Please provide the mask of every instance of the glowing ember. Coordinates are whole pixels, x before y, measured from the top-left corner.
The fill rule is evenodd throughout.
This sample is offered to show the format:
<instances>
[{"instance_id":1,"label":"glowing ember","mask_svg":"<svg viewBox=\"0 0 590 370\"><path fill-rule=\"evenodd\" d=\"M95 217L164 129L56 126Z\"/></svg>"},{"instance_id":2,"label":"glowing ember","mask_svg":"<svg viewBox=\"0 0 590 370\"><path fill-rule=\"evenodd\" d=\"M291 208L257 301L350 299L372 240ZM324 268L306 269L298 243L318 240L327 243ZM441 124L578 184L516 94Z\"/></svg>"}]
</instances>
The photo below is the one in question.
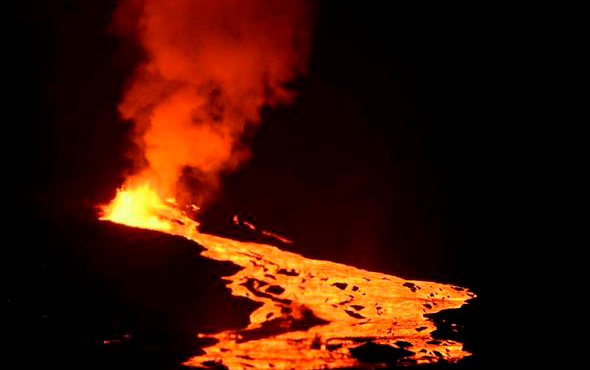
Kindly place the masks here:
<instances>
[{"instance_id":1,"label":"glowing ember","mask_svg":"<svg viewBox=\"0 0 590 370\"><path fill-rule=\"evenodd\" d=\"M133 189L121 190L111 204L103 208L105 213L102 219L139 227L158 230L190 239L205 248L201 255L215 260L230 261L244 268L233 276L225 278L233 295L247 298L262 305L250 315L250 324L245 329L198 336L217 339L217 343L205 349L206 354L192 358L184 364L197 367L219 362L231 369L245 368L306 369L363 366L354 353L370 342L401 354L399 363L434 363L442 360L454 362L470 354L462 349L462 343L449 340L433 340L431 335L436 326L424 315L447 309L458 308L475 295L466 289L439 283L405 280L398 277L372 272L333 262L314 260L264 244L242 242L197 232L198 224L171 203L166 204L146 185Z\"/></svg>"},{"instance_id":2,"label":"glowing ember","mask_svg":"<svg viewBox=\"0 0 590 370\"><path fill-rule=\"evenodd\" d=\"M258 231L263 235L273 238L283 243L287 244L291 244L294 242L293 241L289 239L270 231L266 230L258 230L258 228L253 224L251 222L240 220L237 215L235 215L232 220L235 225L239 226L243 226L253 231Z\"/></svg>"}]
</instances>

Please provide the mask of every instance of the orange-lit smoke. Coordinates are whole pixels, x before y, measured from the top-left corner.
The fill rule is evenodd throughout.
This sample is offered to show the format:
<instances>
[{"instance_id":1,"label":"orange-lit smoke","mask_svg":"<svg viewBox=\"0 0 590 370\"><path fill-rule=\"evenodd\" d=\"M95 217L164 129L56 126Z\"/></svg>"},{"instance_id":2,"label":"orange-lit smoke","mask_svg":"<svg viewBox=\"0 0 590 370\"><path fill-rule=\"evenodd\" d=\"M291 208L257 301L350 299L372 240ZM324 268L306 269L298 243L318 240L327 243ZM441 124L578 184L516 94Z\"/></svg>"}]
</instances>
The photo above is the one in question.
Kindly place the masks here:
<instances>
[{"instance_id":1,"label":"orange-lit smoke","mask_svg":"<svg viewBox=\"0 0 590 370\"><path fill-rule=\"evenodd\" d=\"M127 186L137 186L147 183L156 190L161 198L177 197L188 179L191 189L199 193L198 198L190 200L200 202L216 189L220 173L233 169L248 157L248 151L242 142L243 134L260 121L260 108L266 104L270 105L289 101L293 95L283 85L305 71L310 31L310 7L304 0L123 0L114 14L114 29L122 35L131 33L145 53L144 61L136 68L119 108L122 117L134 121L136 142L143 154L139 172L127 180Z\"/></svg>"}]
</instances>

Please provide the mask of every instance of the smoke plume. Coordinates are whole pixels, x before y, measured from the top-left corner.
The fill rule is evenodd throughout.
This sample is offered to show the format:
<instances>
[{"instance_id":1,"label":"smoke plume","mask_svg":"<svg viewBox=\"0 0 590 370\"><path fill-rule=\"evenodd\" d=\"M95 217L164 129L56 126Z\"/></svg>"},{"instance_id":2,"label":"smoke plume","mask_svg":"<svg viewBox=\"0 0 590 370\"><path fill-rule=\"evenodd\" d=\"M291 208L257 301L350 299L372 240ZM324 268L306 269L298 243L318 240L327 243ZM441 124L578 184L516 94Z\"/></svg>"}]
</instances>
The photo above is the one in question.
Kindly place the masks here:
<instances>
[{"instance_id":1,"label":"smoke plume","mask_svg":"<svg viewBox=\"0 0 590 370\"><path fill-rule=\"evenodd\" d=\"M136 144L142 151L141 160L136 161L140 171L128 179L128 183L149 183L163 197L178 197L187 187L198 194L197 201L202 201L218 187L220 173L234 169L248 157L248 150L242 142L243 135L259 123L261 106L289 102L293 94L283 86L305 70L310 36L310 5L301 0L122 0L114 14L114 31L120 35L134 38L145 54L142 63L135 68L119 108L123 119L134 121Z\"/></svg>"}]
</instances>

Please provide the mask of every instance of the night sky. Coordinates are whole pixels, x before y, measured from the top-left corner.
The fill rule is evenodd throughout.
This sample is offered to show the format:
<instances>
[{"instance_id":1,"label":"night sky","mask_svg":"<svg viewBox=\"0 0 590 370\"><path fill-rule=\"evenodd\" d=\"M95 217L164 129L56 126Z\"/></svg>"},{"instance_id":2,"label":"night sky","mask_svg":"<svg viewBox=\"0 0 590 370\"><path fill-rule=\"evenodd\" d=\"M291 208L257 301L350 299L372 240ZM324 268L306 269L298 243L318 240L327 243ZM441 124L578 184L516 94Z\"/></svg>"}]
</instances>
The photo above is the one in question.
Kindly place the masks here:
<instances>
[{"instance_id":1,"label":"night sky","mask_svg":"<svg viewBox=\"0 0 590 370\"><path fill-rule=\"evenodd\" d=\"M222 194L202 211L203 230L232 236L231 219L235 213L264 229L289 237L296 244L286 248L313 258L327 259L411 279L422 279L468 286L480 294L489 282L488 263L514 220L506 200L518 200L521 189L511 186L511 176L519 171L516 165L508 166L514 130L508 123L506 106L514 103L505 82L514 71L507 63L510 53L499 46L498 30L484 9L472 9L467 17L464 8L392 5L388 2L320 1L308 74L291 83L298 96L292 105L264 109L262 123L251 139L252 158L234 173L225 175ZM54 227L66 231L68 225L94 220L97 204L110 200L131 164L125 154L131 149L130 124L118 120L117 107L125 82L141 54L106 31L115 1L40 1L18 3L11 18L13 31L9 41L8 97L5 142L13 148L5 159L4 175L10 180L10 201L16 215L13 229L25 235ZM33 233L34 248L13 250L16 276L31 267L30 255L50 255L42 233Z\"/></svg>"}]
</instances>

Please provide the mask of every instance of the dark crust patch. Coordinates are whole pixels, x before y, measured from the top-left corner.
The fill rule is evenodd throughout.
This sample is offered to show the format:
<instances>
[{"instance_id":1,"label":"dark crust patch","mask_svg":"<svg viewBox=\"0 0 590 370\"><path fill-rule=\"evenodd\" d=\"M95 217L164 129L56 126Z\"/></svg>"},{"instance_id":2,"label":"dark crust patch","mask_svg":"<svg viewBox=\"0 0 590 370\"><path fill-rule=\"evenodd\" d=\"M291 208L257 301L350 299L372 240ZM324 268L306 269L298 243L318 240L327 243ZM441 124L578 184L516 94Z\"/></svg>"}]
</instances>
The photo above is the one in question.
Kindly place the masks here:
<instances>
[{"instance_id":1,"label":"dark crust patch","mask_svg":"<svg viewBox=\"0 0 590 370\"><path fill-rule=\"evenodd\" d=\"M405 282L407 283L402 284L402 286L409 288L411 291L415 293L420 287L416 285L415 284L410 282Z\"/></svg>"},{"instance_id":2,"label":"dark crust patch","mask_svg":"<svg viewBox=\"0 0 590 370\"><path fill-rule=\"evenodd\" d=\"M392 346L368 342L350 350L351 355L361 362L368 363L383 363L391 365L398 363L402 359L414 355L414 352L401 348L396 348Z\"/></svg>"},{"instance_id":3,"label":"dark crust patch","mask_svg":"<svg viewBox=\"0 0 590 370\"><path fill-rule=\"evenodd\" d=\"M357 319L362 319L366 318L366 317L362 315L352 311L348 310L344 310L344 312L345 312L350 316Z\"/></svg>"},{"instance_id":4,"label":"dark crust patch","mask_svg":"<svg viewBox=\"0 0 590 370\"><path fill-rule=\"evenodd\" d=\"M348 285L347 283L333 283L332 286L334 286L342 290L345 290Z\"/></svg>"},{"instance_id":5,"label":"dark crust patch","mask_svg":"<svg viewBox=\"0 0 590 370\"><path fill-rule=\"evenodd\" d=\"M299 272L297 270L293 269L288 270L282 268L277 270L277 274L280 274L290 276L298 276L299 274Z\"/></svg>"}]
</instances>

